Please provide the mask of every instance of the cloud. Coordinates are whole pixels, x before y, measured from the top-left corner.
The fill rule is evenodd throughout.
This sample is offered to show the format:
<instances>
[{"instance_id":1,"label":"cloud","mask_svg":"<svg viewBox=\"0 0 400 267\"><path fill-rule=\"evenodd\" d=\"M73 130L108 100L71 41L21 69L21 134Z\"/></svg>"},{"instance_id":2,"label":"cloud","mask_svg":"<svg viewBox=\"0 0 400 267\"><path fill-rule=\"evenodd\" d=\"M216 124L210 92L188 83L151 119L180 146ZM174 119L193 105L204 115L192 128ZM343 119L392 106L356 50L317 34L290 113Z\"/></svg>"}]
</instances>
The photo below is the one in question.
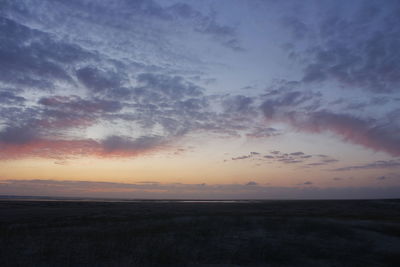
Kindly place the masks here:
<instances>
[{"instance_id":1,"label":"cloud","mask_svg":"<svg viewBox=\"0 0 400 267\"><path fill-rule=\"evenodd\" d=\"M388 1L383 5L377 2L369 1L355 2L351 9L341 10L347 4L340 0L338 5L332 3L324 6L319 6L314 10L309 9L310 14L301 17L295 14L284 20L284 24L293 34L294 41L289 53L295 56L304 64L302 82L309 83L334 82L350 90L357 88L371 92L380 93L398 91L400 80L398 73L400 69L400 53L398 49L400 32L398 13L400 6L397 1ZM318 22L307 20L308 17L316 17Z\"/></svg>"},{"instance_id":2,"label":"cloud","mask_svg":"<svg viewBox=\"0 0 400 267\"><path fill-rule=\"evenodd\" d=\"M71 157L75 157L93 155L101 155L102 149L97 141L91 140L44 140L36 139L27 141L15 143L9 142L0 142L0 159L17 159L27 157L42 157L56 159L65 159Z\"/></svg>"},{"instance_id":3,"label":"cloud","mask_svg":"<svg viewBox=\"0 0 400 267\"><path fill-rule=\"evenodd\" d=\"M95 92L103 91L109 89L114 89L114 88L118 89L121 85L122 81L122 77L121 77L115 73L110 72L100 71L94 67L88 66L78 69L76 72L76 76L81 83L89 89Z\"/></svg>"},{"instance_id":4,"label":"cloud","mask_svg":"<svg viewBox=\"0 0 400 267\"><path fill-rule=\"evenodd\" d=\"M153 149L162 145L166 140L159 136L142 136L135 139L132 139L128 137L116 136L109 136L102 141L102 145L107 152L139 152L148 150Z\"/></svg>"},{"instance_id":5,"label":"cloud","mask_svg":"<svg viewBox=\"0 0 400 267\"><path fill-rule=\"evenodd\" d=\"M111 123L117 122L125 128L129 128L133 124L140 126L139 132L146 134L161 126L162 130L157 133L166 137L181 136L189 132L201 129L234 134L237 126L228 121L222 126L217 120L224 120L209 110L209 104L203 88L189 81L186 76L188 67L199 67L193 60L179 52L170 37L176 34L175 29L184 35L201 34L231 49L240 50L235 28L218 22L218 15L214 12L201 12L188 4L161 5L154 1L115 1L111 5L96 1L34 1L5 2L0 13L0 31L6 33L0 37L0 59L2 63L0 67L0 96L2 123L14 127L31 127L42 140L49 136L69 138L77 134L74 129L88 127L106 120ZM21 104L25 104L11 111L6 105ZM11 91L21 87L24 95L20 96ZM24 113L30 116L14 116L11 112L20 114ZM18 117L18 123L11 122L13 117ZM37 96L39 106L34 105ZM61 132L68 127L69 133ZM8 135L3 128L4 138ZM25 96L29 97L29 101L25 101Z\"/></svg>"},{"instance_id":6,"label":"cloud","mask_svg":"<svg viewBox=\"0 0 400 267\"><path fill-rule=\"evenodd\" d=\"M125 150L130 151L157 147L191 133L200 131L226 136L238 136L244 133L251 137L268 137L280 134L275 128L255 127L254 123L259 115L256 98L241 95L233 96L206 96L206 89L195 83L189 77L198 76L198 82L215 77L204 77L204 63L176 48L185 45L182 40L193 37L206 40L209 45L219 44L233 51L243 51L234 25L222 24L218 13L198 10L188 3L160 4L155 1L115 1L111 4L95 1L32 1L5 2L0 12L0 31L4 33L0 38L0 104L0 141L2 146L13 151L21 150L21 156L37 156L58 155L63 151L69 155L75 152L60 147L69 142L78 144L83 140L95 140L94 150L103 150L111 155ZM105 125L114 130L100 137L87 128ZM38 147L55 151L43 153Z\"/></svg>"},{"instance_id":7,"label":"cloud","mask_svg":"<svg viewBox=\"0 0 400 267\"><path fill-rule=\"evenodd\" d=\"M296 152L288 153L284 153L280 151L271 151L270 154L272 155L265 155L264 158L271 159L275 160L274 161L286 164L291 164L302 163L308 159L306 158L310 158L313 156L311 155L307 155L303 152Z\"/></svg>"},{"instance_id":8,"label":"cloud","mask_svg":"<svg viewBox=\"0 0 400 267\"><path fill-rule=\"evenodd\" d=\"M237 95L235 96L230 96L225 99L224 100L222 104L224 108L226 113L254 113L254 106L251 104L255 103L253 98L241 95Z\"/></svg>"},{"instance_id":9,"label":"cloud","mask_svg":"<svg viewBox=\"0 0 400 267\"><path fill-rule=\"evenodd\" d=\"M77 96L53 96L51 97L43 97L38 102L38 106L28 108L22 105L12 109L2 107L0 109L4 114L3 118L5 127L0 130L0 142L5 145L9 144L14 145L24 145L33 142L38 141L42 142L47 140L56 141L62 141L67 138L63 132L66 129L85 128L93 124L99 119L110 113L116 112L121 110L122 106L119 102L97 99L90 100L81 98Z\"/></svg>"},{"instance_id":10,"label":"cloud","mask_svg":"<svg viewBox=\"0 0 400 267\"><path fill-rule=\"evenodd\" d=\"M270 127L266 128L255 126L250 132L246 134L247 137L254 138L265 138L277 136L283 134L278 130L277 129Z\"/></svg>"},{"instance_id":11,"label":"cloud","mask_svg":"<svg viewBox=\"0 0 400 267\"><path fill-rule=\"evenodd\" d=\"M52 39L51 35L42 31L30 28L15 21L1 16L0 12L0 30L3 34L0 40L0 59L1 63L0 70L2 74L0 78L0 82L11 85L33 87L42 90L46 90L53 89L55 82L72 82L72 78L67 67L93 56L91 53L74 44L67 43Z\"/></svg>"},{"instance_id":12,"label":"cloud","mask_svg":"<svg viewBox=\"0 0 400 267\"><path fill-rule=\"evenodd\" d=\"M160 74L148 73L141 73L137 78L139 85L135 90L135 97L143 97L142 101L160 100L164 98L167 100L173 100L180 99L184 97L196 97L202 95L202 88L199 87L189 82L185 81L182 77L178 76L169 76ZM146 91L150 89L151 93Z\"/></svg>"},{"instance_id":13,"label":"cloud","mask_svg":"<svg viewBox=\"0 0 400 267\"><path fill-rule=\"evenodd\" d=\"M158 136L142 136L135 139L122 136L110 136L102 140L84 139L78 140L46 139L42 139L25 131L20 131L16 129L14 134L6 132L8 135L4 134L0 135L0 159L17 159L27 157L41 157L61 160L85 156L102 157L132 157L159 150L165 149L166 140Z\"/></svg>"},{"instance_id":14,"label":"cloud","mask_svg":"<svg viewBox=\"0 0 400 267\"><path fill-rule=\"evenodd\" d=\"M268 163L274 162L286 164L298 164L303 163L306 164L301 167L315 166L319 166L326 165L338 162L338 160L326 155L308 155L305 153L300 151L289 153L284 153L280 151L271 151L269 155L264 155L258 152L249 152L249 154L235 157L232 157L231 160L255 160ZM311 160L318 160L317 162L307 163Z\"/></svg>"},{"instance_id":15,"label":"cloud","mask_svg":"<svg viewBox=\"0 0 400 267\"><path fill-rule=\"evenodd\" d=\"M251 155L243 155L245 156L233 157L232 160L239 160L251 158Z\"/></svg>"},{"instance_id":16,"label":"cloud","mask_svg":"<svg viewBox=\"0 0 400 267\"><path fill-rule=\"evenodd\" d=\"M0 104L18 105L26 101L27 100L23 97L16 95L12 92L8 91L0 91Z\"/></svg>"},{"instance_id":17,"label":"cloud","mask_svg":"<svg viewBox=\"0 0 400 267\"><path fill-rule=\"evenodd\" d=\"M315 102L319 98L318 94L313 94L308 92L302 93L296 92L284 92L276 94L272 96L266 96L266 100L262 103L260 107L266 119L272 122L283 122L288 124L297 130L310 133L315 133L332 132L339 136L345 141L360 145L376 151L384 151L394 156L400 155L400 137L398 133L400 129L388 115L380 120L369 118L358 117L351 114L342 113L338 113L318 107L317 109L309 109L311 102Z\"/></svg>"},{"instance_id":18,"label":"cloud","mask_svg":"<svg viewBox=\"0 0 400 267\"><path fill-rule=\"evenodd\" d=\"M326 165L326 163L322 162L313 162L315 163L310 163L306 165L308 166L319 166Z\"/></svg>"},{"instance_id":19,"label":"cloud","mask_svg":"<svg viewBox=\"0 0 400 267\"><path fill-rule=\"evenodd\" d=\"M291 124L298 129L306 132L319 133L326 131L332 132L342 137L344 141L352 142L377 151L384 151L395 156L400 155L400 137L397 133L399 129L394 125L380 125L366 119L357 118L347 114L337 114L325 111L306 113L304 119L297 118L293 116L291 119Z\"/></svg>"},{"instance_id":20,"label":"cloud","mask_svg":"<svg viewBox=\"0 0 400 267\"><path fill-rule=\"evenodd\" d=\"M145 151L161 147L167 143L194 132L204 132L226 136L246 136L250 138L270 138L284 133L270 125L275 122L289 124L293 130L311 133L332 132L346 141L378 151L384 151L392 155L400 155L398 115L394 110L382 117L355 115L354 110L359 110L365 103L379 105L392 98L376 96L374 100L348 103L346 110L335 111L324 105L324 94L311 89L316 83L333 81L345 85L354 85L372 92L391 92L397 89L397 41L398 31L396 13L387 6L376 9L374 5L348 18L329 10L317 26L310 25L307 20L295 15L286 17L283 22L295 35L300 45L292 44L292 50L304 64L303 75L298 81L279 80L276 86L262 95L209 95L208 88L202 88L206 79L204 63L185 53L184 39L190 37L210 40L236 51L242 50L235 26L221 23L218 13L202 11L187 3L161 4L155 1L115 1L111 4L99 1L33 1L5 1L0 15L0 59L0 124L0 140L3 146L21 146L22 151L28 151L26 147L41 146L62 151L56 143L89 141L94 136L82 136L88 126L106 126L113 131L95 139L95 149L113 154L124 151ZM313 155L293 154L277 157L276 161L291 164L304 162ZM30 149L25 155L47 155L38 149ZM336 159L327 159L309 164L319 165L333 163ZM375 33L371 31L373 22L380 24ZM361 26L365 27L366 34L349 34L359 32ZM372 23L367 20L367 13L371 15ZM321 42L312 42L316 35ZM232 158L246 159L249 155Z\"/></svg>"},{"instance_id":21,"label":"cloud","mask_svg":"<svg viewBox=\"0 0 400 267\"><path fill-rule=\"evenodd\" d=\"M0 180L0 194L5 195L22 195L26 196L85 197L113 198L148 199L366 199L396 198L400 192L400 188L395 186L387 187L333 187L321 188L313 186L287 187L275 187L258 185L234 184L216 184L212 185L206 184L159 183L123 183L80 181L44 180Z\"/></svg>"},{"instance_id":22,"label":"cloud","mask_svg":"<svg viewBox=\"0 0 400 267\"><path fill-rule=\"evenodd\" d=\"M290 153L290 155L295 156L301 156L306 155L302 152L292 152L294 153Z\"/></svg>"},{"instance_id":23,"label":"cloud","mask_svg":"<svg viewBox=\"0 0 400 267\"><path fill-rule=\"evenodd\" d=\"M263 102L260 106L262 112L267 119L275 119L283 115L283 111L286 111L294 108L309 111L307 110L314 109L315 104L318 104L314 102L322 95L309 91L302 92L298 91L294 91L289 88L284 88L277 92L273 91L270 91L270 94L264 95L265 100Z\"/></svg>"},{"instance_id":24,"label":"cloud","mask_svg":"<svg viewBox=\"0 0 400 267\"><path fill-rule=\"evenodd\" d=\"M151 45L158 47L168 48L164 45L168 43L164 34L168 33L172 27L176 30L181 31L186 31L210 37L210 39L232 50L241 50L235 27L228 25L220 24L217 20L217 14L215 12L202 12L196 9L188 3L178 3L170 5L164 3L161 5L152 0L140 0L130 1L118 0L110 4L93 0L85 1L70 1L66 2L58 1L21 1L13 4L7 3L4 7L5 13L11 14L16 17L21 17L32 20L38 17L42 19L34 22L39 23L54 23L46 26L50 28L56 27L61 28L72 25L76 28L77 34L83 33L92 22L96 20L96 26L91 27L97 31L97 24L101 28L108 31L114 30L114 39L108 42L116 44L122 35L118 34L118 29L122 32L128 32L136 37L139 44L142 40L155 41L159 41ZM89 38L94 33L90 32L86 34ZM124 40L129 39L129 36L125 36Z\"/></svg>"},{"instance_id":25,"label":"cloud","mask_svg":"<svg viewBox=\"0 0 400 267\"><path fill-rule=\"evenodd\" d=\"M0 143L4 143L16 145L20 144L24 144L28 143L37 138L37 132L31 127L27 126L23 126L21 127L7 127L0 132Z\"/></svg>"},{"instance_id":26,"label":"cloud","mask_svg":"<svg viewBox=\"0 0 400 267\"><path fill-rule=\"evenodd\" d=\"M93 2L93 6L77 2L64 3L65 11L57 5L51 6L51 2L42 2L39 9L24 2L13 5L8 4L1 13L0 30L6 34L1 36L0 49L1 68L0 89L9 85L11 89L7 91L0 91L0 112L2 116L1 123L6 126L0 129L0 138L3 145L37 143L50 149L54 149L53 142L78 141L79 130L107 121L112 124L117 123L127 133L132 124L137 125L137 131L144 136L140 140L126 141L105 136L102 142L107 151L122 150L122 145L127 145L127 150L156 142L153 134L155 127L162 140L170 140L199 129L231 134L235 131L229 123L220 126L213 117L223 118L207 110L209 104L203 89L171 71L160 73L162 68L148 66L116 57L110 61L110 53L121 50L111 46L104 47L101 43L101 36L94 38L91 32L84 39L74 39L74 31L63 32L61 14L78 9L81 13L71 19L78 25L85 29L89 20L80 16L96 5L105 12L105 21L110 12L120 12L119 7L126 5L121 1L108 10L101 3ZM142 15L146 14L164 20L173 20L174 9L166 9L151 1L132 4L132 11ZM232 32L219 27L214 18L207 18L200 13L196 13L196 17L204 22L204 34L231 36ZM14 91L22 85L25 96L18 96ZM34 148L27 154L46 155ZM43 21L36 21L37 13L42 14ZM58 38L61 31L70 38ZM54 23L43 25L44 21L53 19ZM40 96L35 105L33 95ZM20 12L24 13L24 20L19 16ZM46 9L52 9L52 13L46 13ZM84 41L90 41L90 49ZM26 101L25 95L29 95L30 101ZM132 70L140 71L133 75ZM111 19L119 20L117 15ZM81 92L83 87L87 92Z\"/></svg>"},{"instance_id":27,"label":"cloud","mask_svg":"<svg viewBox=\"0 0 400 267\"><path fill-rule=\"evenodd\" d=\"M115 121L122 122L122 128L129 129L129 124L136 123L139 134L131 138L128 131L123 137L120 133L108 136L104 136L102 140L97 139L106 152L102 155L115 155L125 150L129 156L136 150L146 150L147 147L164 145L191 132L200 130L228 135L237 135L239 131L244 131L248 130L247 126L236 120L236 116L228 116L224 113L218 114L209 109L209 102L203 93L204 89L188 81L184 77L152 73L142 73L136 76L136 85L131 87L123 100L109 100L100 93L84 97L76 95L56 94L39 98L37 104L29 107L22 105L11 112L6 106L0 109L4 114L3 118L8 126L0 130L0 138L4 145L20 143L36 143L49 149L59 149L53 153L58 155L60 151L70 152L53 145L53 142L80 141L75 132L106 121L111 124ZM42 156L51 155L51 153L41 153L39 149L23 150L22 156ZM113 93L114 88L106 86L104 95L108 95ZM157 135L151 130L157 127ZM70 130L70 136L65 130ZM14 120L15 116L19 120Z\"/></svg>"},{"instance_id":28,"label":"cloud","mask_svg":"<svg viewBox=\"0 0 400 267\"><path fill-rule=\"evenodd\" d=\"M233 160L252 160L263 161L267 163L275 162L279 163L288 164L298 164L303 163L302 167L322 166L324 165L333 164L340 161L336 159L326 155L307 155L306 153L299 151L290 153L286 153L276 150L271 151L269 155L263 155L258 152L250 152L249 154L231 158ZM309 162L313 160L315 162Z\"/></svg>"},{"instance_id":29,"label":"cloud","mask_svg":"<svg viewBox=\"0 0 400 267\"><path fill-rule=\"evenodd\" d=\"M336 159L328 156L326 155L317 155L319 159L318 160L317 162L309 163L305 166L322 166L338 162L340 161ZM301 157L304 158L304 157L305 156Z\"/></svg>"},{"instance_id":30,"label":"cloud","mask_svg":"<svg viewBox=\"0 0 400 267\"><path fill-rule=\"evenodd\" d=\"M58 109L63 111L67 110L70 112L83 112L87 113L106 112L116 112L121 110L122 106L121 102L117 101L113 101L100 99L93 99L89 100L87 99L83 99L78 96L71 95L73 96L59 96L45 97L40 99L38 103L42 105L47 108Z\"/></svg>"},{"instance_id":31,"label":"cloud","mask_svg":"<svg viewBox=\"0 0 400 267\"><path fill-rule=\"evenodd\" d=\"M399 120L391 114L398 108L385 97L397 95L400 82L398 75L400 68L399 52L396 48L399 42L400 30L397 13L400 7L396 1L390 1L384 5L371 1L354 3L351 9L347 9L347 3L341 1L325 5L317 5L312 9L306 8L302 10L289 9L284 11L281 23L292 35L292 41L284 46L291 60L304 71L300 79L275 82L268 90L260 107L268 123L285 123L291 126L294 130L311 133L331 132L348 142L376 151L382 151L394 156L400 155ZM350 97L332 100L333 95L340 93ZM355 101L353 96L363 90L363 95L359 101Z\"/></svg>"},{"instance_id":32,"label":"cloud","mask_svg":"<svg viewBox=\"0 0 400 267\"><path fill-rule=\"evenodd\" d=\"M379 169L395 168L400 167L400 160L382 160L380 161L376 161L374 162L361 165L357 165L349 166L333 169L330 170L332 171L343 171L360 170Z\"/></svg>"},{"instance_id":33,"label":"cloud","mask_svg":"<svg viewBox=\"0 0 400 267\"><path fill-rule=\"evenodd\" d=\"M194 29L197 32L208 35L212 37L223 45L235 51L242 51L244 50L241 46L239 41L236 35L236 29L229 25L222 25L217 22L215 12L205 15L198 11L194 9L189 4L183 3L177 3L169 8L175 16L177 16L182 19L189 19L192 21Z\"/></svg>"}]
</instances>

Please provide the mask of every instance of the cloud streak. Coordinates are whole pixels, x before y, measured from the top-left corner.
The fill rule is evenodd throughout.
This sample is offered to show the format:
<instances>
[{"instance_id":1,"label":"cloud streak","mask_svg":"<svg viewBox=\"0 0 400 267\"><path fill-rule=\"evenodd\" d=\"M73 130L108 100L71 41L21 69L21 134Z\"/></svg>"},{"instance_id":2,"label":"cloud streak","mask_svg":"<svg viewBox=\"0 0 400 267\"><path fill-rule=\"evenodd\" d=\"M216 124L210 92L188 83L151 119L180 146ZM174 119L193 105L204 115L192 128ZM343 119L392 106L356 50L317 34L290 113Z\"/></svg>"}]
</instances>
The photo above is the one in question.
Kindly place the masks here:
<instances>
[{"instance_id":1,"label":"cloud streak","mask_svg":"<svg viewBox=\"0 0 400 267\"><path fill-rule=\"evenodd\" d=\"M359 165L355 165L349 166L333 169L330 170L332 171L342 171L361 170L380 169L396 168L400 167L400 160L389 160L385 161L381 160L382 161L377 161L370 163Z\"/></svg>"},{"instance_id":2,"label":"cloud streak","mask_svg":"<svg viewBox=\"0 0 400 267\"><path fill-rule=\"evenodd\" d=\"M151 136L143 136L135 139L118 136L111 136L99 141L91 139L73 140L56 140L36 139L27 141L25 136L17 136L17 140L15 136L12 142L0 142L0 159L6 160L13 159L17 159L29 157L38 157L62 160L63 159L75 158L91 156L98 157L132 157L160 150L165 149L165 142L162 138Z\"/></svg>"},{"instance_id":3,"label":"cloud streak","mask_svg":"<svg viewBox=\"0 0 400 267\"><path fill-rule=\"evenodd\" d=\"M270 152L269 154L264 155L258 152L251 152L247 155L238 156L236 157L232 157L231 160L235 161L239 160L243 160L271 163L293 164L295 166L309 167L312 166L320 166L337 163L340 160L330 157L326 155L315 155L307 154L303 152L299 151L290 153L286 153L279 151L275 150Z\"/></svg>"}]
</instances>

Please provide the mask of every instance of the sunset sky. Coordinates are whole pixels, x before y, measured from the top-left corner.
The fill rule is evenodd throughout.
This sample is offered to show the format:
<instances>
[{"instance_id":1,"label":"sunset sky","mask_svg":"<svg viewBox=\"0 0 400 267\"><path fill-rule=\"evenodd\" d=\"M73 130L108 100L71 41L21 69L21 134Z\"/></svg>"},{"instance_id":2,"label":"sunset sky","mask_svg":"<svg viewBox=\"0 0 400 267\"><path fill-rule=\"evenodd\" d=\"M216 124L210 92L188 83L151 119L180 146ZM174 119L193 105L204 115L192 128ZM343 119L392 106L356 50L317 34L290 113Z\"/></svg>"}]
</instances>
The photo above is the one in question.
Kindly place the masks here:
<instances>
[{"instance_id":1,"label":"sunset sky","mask_svg":"<svg viewBox=\"0 0 400 267\"><path fill-rule=\"evenodd\" d=\"M188 198L192 199L259 198L275 199L320 198L400 198L400 1L310 1L206 0L202 1L148 0L121 0L109 1L87 0L0 0L0 195L67 196L133 198Z\"/></svg>"}]
</instances>

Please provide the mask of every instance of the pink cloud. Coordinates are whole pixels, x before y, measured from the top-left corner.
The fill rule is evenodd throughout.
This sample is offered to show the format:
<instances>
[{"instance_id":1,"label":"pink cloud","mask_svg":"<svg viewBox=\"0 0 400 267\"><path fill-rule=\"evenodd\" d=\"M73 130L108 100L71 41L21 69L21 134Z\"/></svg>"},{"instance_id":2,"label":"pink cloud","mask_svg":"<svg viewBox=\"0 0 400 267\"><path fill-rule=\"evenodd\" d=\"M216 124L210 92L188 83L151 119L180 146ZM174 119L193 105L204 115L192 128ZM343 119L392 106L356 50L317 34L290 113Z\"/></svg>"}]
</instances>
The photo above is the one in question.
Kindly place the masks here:
<instances>
[{"instance_id":1,"label":"pink cloud","mask_svg":"<svg viewBox=\"0 0 400 267\"><path fill-rule=\"evenodd\" d=\"M395 156L400 156L400 139L399 132L392 127L382 126L376 126L374 121L365 120L348 115L342 114L338 114L323 111L319 112L315 112L302 114L293 113L287 117L287 121L298 130L313 133L320 133L328 131L334 133L339 136L345 141L360 145L375 151L383 151Z\"/></svg>"},{"instance_id":2,"label":"pink cloud","mask_svg":"<svg viewBox=\"0 0 400 267\"><path fill-rule=\"evenodd\" d=\"M135 141L124 143L132 145L124 147L119 146L109 149L105 143L90 139L76 140L47 140L43 139L41 140L35 140L25 143L0 143L0 159L4 160L7 159L15 159L31 157L37 157L59 159L59 160L72 157L90 156L101 157L132 157L166 148L158 144L152 144L140 145L140 140L135 143Z\"/></svg>"}]
</instances>

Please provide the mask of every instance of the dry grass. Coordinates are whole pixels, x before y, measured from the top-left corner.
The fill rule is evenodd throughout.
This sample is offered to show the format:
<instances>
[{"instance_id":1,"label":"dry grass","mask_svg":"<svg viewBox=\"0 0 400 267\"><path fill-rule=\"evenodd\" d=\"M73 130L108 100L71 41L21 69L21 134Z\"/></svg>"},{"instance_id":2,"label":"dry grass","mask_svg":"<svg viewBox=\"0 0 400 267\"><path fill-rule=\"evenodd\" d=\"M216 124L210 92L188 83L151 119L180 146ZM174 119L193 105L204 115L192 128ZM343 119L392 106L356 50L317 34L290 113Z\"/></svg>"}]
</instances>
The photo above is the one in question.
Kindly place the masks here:
<instances>
[{"instance_id":1,"label":"dry grass","mask_svg":"<svg viewBox=\"0 0 400 267\"><path fill-rule=\"evenodd\" d=\"M250 203L163 203L153 202L133 203L75 202L0 201L0 259L2 266L199 266L209 264L237 266L400 266L400 201L392 200L376 201L270 201Z\"/></svg>"}]
</instances>

